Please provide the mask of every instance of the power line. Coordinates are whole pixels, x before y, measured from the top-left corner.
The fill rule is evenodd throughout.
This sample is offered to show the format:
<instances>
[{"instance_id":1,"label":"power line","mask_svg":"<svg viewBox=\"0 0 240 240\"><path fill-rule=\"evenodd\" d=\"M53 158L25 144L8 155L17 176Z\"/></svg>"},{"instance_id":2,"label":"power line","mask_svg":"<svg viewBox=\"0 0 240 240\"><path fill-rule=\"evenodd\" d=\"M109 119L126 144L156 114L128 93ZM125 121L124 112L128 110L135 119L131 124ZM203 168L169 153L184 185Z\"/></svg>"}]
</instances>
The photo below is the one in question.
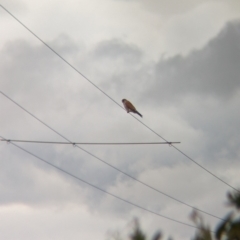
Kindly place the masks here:
<instances>
[{"instance_id":1,"label":"power line","mask_svg":"<svg viewBox=\"0 0 240 240\"><path fill-rule=\"evenodd\" d=\"M70 63L57 52L44 41L31 30L16 17L9 11L4 7L1 5L0 5L4 10L18 22L33 35L48 48L60 58L68 65L79 74L84 78L90 83L107 97L111 100L121 108L124 109L121 105L110 96L101 89L82 73L77 69ZM215 174L210 171L203 166L198 163L189 156L176 147L174 146L173 146L176 150L187 158L201 168L207 172L220 181L234 190L240 193L240 191L226 182ZM165 141L168 142L168 141L159 134L152 129L137 118L135 116L131 115L134 118L144 126L154 133L156 135Z\"/></svg>"},{"instance_id":2,"label":"power line","mask_svg":"<svg viewBox=\"0 0 240 240\"><path fill-rule=\"evenodd\" d=\"M138 182L147 187L159 193L176 201L180 203L198 211L206 214L213 217L224 221L223 219L212 214L192 206L165 193L155 188L136 178L132 176L118 168L114 166L100 158L96 156L90 152L81 147L77 145L74 145L78 148L91 156L105 164L119 172ZM0 92L0 93L12 102L19 107L24 111L30 115L38 121L46 126L46 127L55 132L55 133L63 138L71 144L74 144L70 140L48 125L41 120L37 117L31 113L22 106L1 91Z\"/></svg>"},{"instance_id":3,"label":"power line","mask_svg":"<svg viewBox=\"0 0 240 240\"><path fill-rule=\"evenodd\" d=\"M154 145L167 144L171 145L173 144L177 144L181 142L72 142L74 143L68 142L63 142L45 141L40 141L22 140L4 139L0 139L0 141L14 142L29 143L35 143L48 144L52 144L73 145Z\"/></svg>"},{"instance_id":4,"label":"power line","mask_svg":"<svg viewBox=\"0 0 240 240\"><path fill-rule=\"evenodd\" d=\"M169 220L183 225L197 229L202 229L198 227L181 221L165 216L153 211L143 207L139 205L127 200L120 197L105 190L86 181L59 167L47 161L31 152L27 150L12 142L11 143L11 144L25 152L33 156L39 160L49 165L66 174L94 188L120 200L131 205L136 207L153 214ZM8 140L1 136L0 137L6 140ZM214 233L216 232L212 231L210 232Z\"/></svg>"},{"instance_id":5,"label":"power line","mask_svg":"<svg viewBox=\"0 0 240 240\"><path fill-rule=\"evenodd\" d=\"M9 11L4 7L1 4L0 6L10 15L26 29L33 35L48 48L60 58L68 65L84 78L95 87L100 91L106 96L116 103L119 107L123 108L119 103L112 98L102 90L88 78L65 59L57 52L52 48L44 41L39 37L31 30L16 17Z\"/></svg>"}]
</instances>

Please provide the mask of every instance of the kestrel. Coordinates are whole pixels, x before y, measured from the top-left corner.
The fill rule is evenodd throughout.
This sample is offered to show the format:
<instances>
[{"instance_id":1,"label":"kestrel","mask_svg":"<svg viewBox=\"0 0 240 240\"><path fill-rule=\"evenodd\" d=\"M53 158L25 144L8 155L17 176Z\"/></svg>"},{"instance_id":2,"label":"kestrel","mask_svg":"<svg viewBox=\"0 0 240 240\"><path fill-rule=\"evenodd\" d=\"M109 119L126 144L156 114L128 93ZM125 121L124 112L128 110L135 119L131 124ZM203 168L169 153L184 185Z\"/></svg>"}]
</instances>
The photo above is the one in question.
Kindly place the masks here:
<instances>
[{"instance_id":1,"label":"kestrel","mask_svg":"<svg viewBox=\"0 0 240 240\"><path fill-rule=\"evenodd\" d=\"M122 99L123 104L127 112L127 113L132 112L138 114L141 118L142 116L136 109L131 102L125 99Z\"/></svg>"}]
</instances>

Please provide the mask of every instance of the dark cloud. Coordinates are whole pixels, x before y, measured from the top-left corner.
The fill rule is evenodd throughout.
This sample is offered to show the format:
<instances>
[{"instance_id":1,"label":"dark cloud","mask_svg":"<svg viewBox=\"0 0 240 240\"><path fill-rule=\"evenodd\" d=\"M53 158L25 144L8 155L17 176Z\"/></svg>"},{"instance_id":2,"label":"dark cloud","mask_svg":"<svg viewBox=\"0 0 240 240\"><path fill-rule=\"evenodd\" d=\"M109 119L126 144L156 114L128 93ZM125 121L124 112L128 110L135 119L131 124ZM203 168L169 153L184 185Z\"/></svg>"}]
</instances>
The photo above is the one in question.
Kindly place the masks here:
<instances>
[{"instance_id":1,"label":"dark cloud","mask_svg":"<svg viewBox=\"0 0 240 240\"><path fill-rule=\"evenodd\" d=\"M140 2L143 6L144 8L150 10L148 11L154 12L157 14L162 13L160 14L167 15L178 14L182 14L191 10L206 2L206 1L207 0L197 0L193 2L194 1L188 0L184 0L175 4L171 4L173 3L166 0L157 1L159 0L151 0L147 2L143 0L137 2ZM211 0L208 0L207 2L211 2Z\"/></svg>"},{"instance_id":2,"label":"dark cloud","mask_svg":"<svg viewBox=\"0 0 240 240\"><path fill-rule=\"evenodd\" d=\"M126 44L125 42L115 39L113 40L105 41L98 44L94 51L94 55L97 57L97 61L104 59L108 59L108 61L115 61L120 60L126 64L124 65L140 63L139 62L143 54L141 50L134 45Z\"/></svg>"},{"instance_id":3,"label":"dark cloud","mask_svg":"<svg viewBox=\"0 0 240 240\"><path fill-rule=\"evenodd\" d=\"M119 101L121 104L121 99L130 96L138 95L138 92L142 89L147 77L149 76L150 67L145 55L143 51L138 47L132 44L131 44L115 39L111 40L105 41L99 43L91 53L91 60L95 72L93 76L92 74L92 79L97 79L97 81L100 81L100 87L110 95L113 96L120 95Z\"/></svg>"},{"instance_id":4,"label":"dark cloud","mask_svg":"<svg viewBox=\"0 0 240 240\"><path fill-rule=\"evenodd\" d=\"M193 128L205 135L203 148L199 154L201 155L200 159L205 161L209 164L218 162L223 164L229 160L237 162L239 158L238 144L240 144L238 138L240 131L239 125L240 117L237 108L239 104L240 80L239 82L240 70L239 66L240 58L240 45L239 41L240 33L240 22L236 22L228 23L222 31L206 45L203 49L194 51L185 57L179 55L168 59L162 58L153 68L155 69L153 76L149 81L148 89L142 93L142 104L148 105L151 104L161 110L174 108L183 119Z\"/></svg>"},{"instance_id":5,"label":"dark cloud","mask_svg":"<svg viewBox=\"0 0 240 240\"><path fill-rule=\"evenodd\" d=\"M239 155L237 151L239 131L239 115L237 110L239 105L239 83L238 78L239 46L238 41L239 23L232 23L202 49L194 52L185 57L177 56L168 59L162 58L156 63L147 60L142 50L135 46L116 39L101 42L89 51L64 34L49 44L95 83L121 104L121 99L128 96L144 115L143 121L159 133L182 142L181 149L208 168L230 181L234 179L234 169L228 166L226 160L235 166ZM21 104L69 139L76 141L97 141L101 142L134 141L158 141L159 139L112 102L42 45L35 45L19 40L7 44L1 50L0 71L3 90ZM31 206L39 205L44 206L87 205L91 212L124 217L131 215L136 209L52 169L11 147L7 150L5 145L0 145L5 154L1 161L1 192L0 205L20 203ZM223 208L219 196L226 188L211 176L197 167L169 146L113 147L88 147L84 148L109 163L153 186L171 195L211 211L211 207L216 207L216 211ZM179 205L137 183L72 146L25 145L26 148L58 166L91 183L128 200L178 219L186 213L190 212L189 208L183 211ZM0 124L6 138L12 137L21 139L46 140L64 140L27 116L1 96L1 111ZM210 204L199 202L203 194L215 200ZM230 175L224 174L225 170L233 171ZM210 188L216 188L213 193Z\"/></svg>"},{"instance_id":6,"label":"dark cloud","mask_svg":"<svg viewBox=\"0 0 240 240\"><path fill-rule=\"evenodd\" d=\"M145 92L152 97L148 98L149 102L162 104L182 99L189 96L200 96L204 98L209 97L215 97L220 100L227 100L236 94L239 89L240 85L239 77L240 71L238 64L240 57L240 45L239 41L240 31L240 26L239 22L234 23L230 23L212 40L201 50L194 51L186 57L178 56L167 59L162 59L156 64L154 77L152 81L149 81L149 89Z\"/></svg>"}]
</instances>

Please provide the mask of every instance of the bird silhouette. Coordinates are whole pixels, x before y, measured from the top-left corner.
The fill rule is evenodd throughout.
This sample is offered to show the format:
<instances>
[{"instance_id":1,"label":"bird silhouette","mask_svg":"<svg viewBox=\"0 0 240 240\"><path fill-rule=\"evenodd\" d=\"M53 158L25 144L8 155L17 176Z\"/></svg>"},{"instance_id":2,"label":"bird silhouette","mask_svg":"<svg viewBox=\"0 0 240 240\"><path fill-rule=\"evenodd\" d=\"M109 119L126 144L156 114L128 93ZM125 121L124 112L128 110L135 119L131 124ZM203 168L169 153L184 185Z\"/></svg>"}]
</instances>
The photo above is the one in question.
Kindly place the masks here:
<instances>
[{"instance_id":1,"label":"bird silhouette","mask_svg":"<svg viewBox=\"0 0 240 240\"><path fill-rule=\"evenodd\" d=\"M125 109L126 109L127 113L132 112L139 115L141 117L142 117L142 113L141 115L136 109L131 102L126 99L122 99L123 104Z\"/></svg>"}]
</instances>

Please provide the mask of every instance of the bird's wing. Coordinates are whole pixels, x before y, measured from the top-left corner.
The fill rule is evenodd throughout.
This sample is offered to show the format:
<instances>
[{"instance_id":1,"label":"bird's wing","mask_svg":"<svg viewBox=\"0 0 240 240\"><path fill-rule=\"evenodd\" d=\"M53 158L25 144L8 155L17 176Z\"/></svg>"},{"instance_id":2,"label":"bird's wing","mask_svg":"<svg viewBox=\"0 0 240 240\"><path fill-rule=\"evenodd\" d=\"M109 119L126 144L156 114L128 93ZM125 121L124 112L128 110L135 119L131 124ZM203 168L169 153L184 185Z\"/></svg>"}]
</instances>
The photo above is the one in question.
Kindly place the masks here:
<instances>
[{"instance_id":1,"label":"bird's wing","mask_svg":"<svg viewBox=\"0 0 240 240\"><path fill-rule=\"evenodd\" d=\"M124 107L128 112L128 106L127 108L126 102L123 102Z\"/></svg>"},{"instance_id":2,"label":"bird's wing","mask_svg":"<svg viewBox=\"0 0 240 240\"><path fill-rule=\"evenodd\" d=\"M128 101L126 103L126 107L131 110L134 110L135 112L136 108L132 105L132 103Z\"/></svg>"}]
</instances>

